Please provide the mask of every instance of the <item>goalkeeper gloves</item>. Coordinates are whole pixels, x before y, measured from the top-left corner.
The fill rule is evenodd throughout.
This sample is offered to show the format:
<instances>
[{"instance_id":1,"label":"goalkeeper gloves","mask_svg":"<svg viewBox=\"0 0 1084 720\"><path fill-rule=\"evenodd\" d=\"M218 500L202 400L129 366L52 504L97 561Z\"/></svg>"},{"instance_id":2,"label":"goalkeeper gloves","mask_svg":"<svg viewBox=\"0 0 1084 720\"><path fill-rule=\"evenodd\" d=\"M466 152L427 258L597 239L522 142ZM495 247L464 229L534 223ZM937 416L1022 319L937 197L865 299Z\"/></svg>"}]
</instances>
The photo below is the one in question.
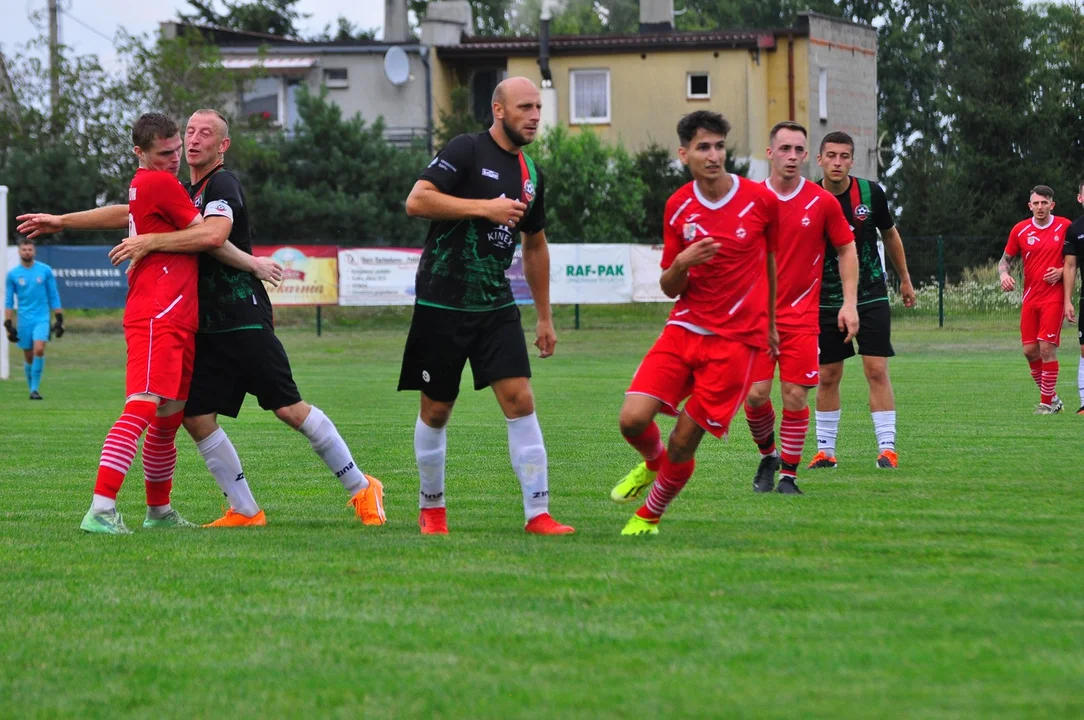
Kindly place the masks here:
<instances>
[{"instance_id":1,"label":"goalkeeper gloves","mask_svg":"<svg viewBox=\"0 0 1084 720\"><path fill-rule=\"evenodd\" d=\"M63 313L56 313L56 321L53 327L53 332L58 339L64 335L65 329L63 325Z\"/></svg>"},{"instance_id":2,"label":"goalkeeper gloves","mask_svg":"<svg viewBox=\"0 0 1084 720\"><path fill-rule=\"evenodd\" d=\"M6 331L8 339L10 342L14 343L18 341L18 334L16 329L14 325L10 319L4 320L4 327Z\"/></svg>"}]
</instances>

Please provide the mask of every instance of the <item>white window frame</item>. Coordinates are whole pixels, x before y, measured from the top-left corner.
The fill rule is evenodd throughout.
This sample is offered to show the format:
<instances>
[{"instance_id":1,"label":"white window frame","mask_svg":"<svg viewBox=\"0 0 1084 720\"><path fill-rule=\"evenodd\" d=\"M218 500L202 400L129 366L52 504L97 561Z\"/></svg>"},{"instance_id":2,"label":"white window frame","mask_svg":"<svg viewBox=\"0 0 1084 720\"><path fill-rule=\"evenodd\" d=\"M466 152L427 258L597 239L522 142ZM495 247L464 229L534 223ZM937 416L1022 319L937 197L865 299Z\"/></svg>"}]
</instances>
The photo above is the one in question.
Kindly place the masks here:
<instances>
[{"instance_id":1,"label":"white window frame","mask_svg":"<svg viewBox=\"0 0 1084 720\"><path fill-rule=\"evenodd\" d=\"M322 72L323 76L323 84L330 89L343 89L349 87L349 77L348 68L344 67L325 67ZM347 75L347 77L340 79L333 79L328 77L328 72L332 70L343 70Z\"/></svg>"},{"instance_id":2,"label":"white window frame","mask_svg":"<svg viewBox=\"0 0 1084 720\"><path fill-rule=\"evenodd\" d=\"M569 71L569 123L573 125L586 124L611 124L612 108L611 75L609 68L577 68ZM575 99L576 87L576 77L578 73L604 73L606 84L606 115L602 117L578 117Z\"/></svg>"},{"instance_id":3,"label":"white window frame","mask_svg":"<svg viewBox=\"0 0 1084 720\"><path fill-rule=\"evenodd\" d=\"M698 71L694 72L687 72L686 82L687 100L703 100L710 99L711 95L711 87L710 72L704 71ZM704 76L707 80L707 93L703 94L693 93L692 88L692 78L695 76Z\"/></svg>"},{"instance_id":4,"label":"white window frame","mask_svg":"<svg viewBox=\"0 0 1084 720\"><path fill-rule=\"evenodd\" d=\"M827 122L829 117L828 98L828 70L824 68L820 68L818 78L818 113L819 121L823 123Z\"/></svg>"}]
</instances>

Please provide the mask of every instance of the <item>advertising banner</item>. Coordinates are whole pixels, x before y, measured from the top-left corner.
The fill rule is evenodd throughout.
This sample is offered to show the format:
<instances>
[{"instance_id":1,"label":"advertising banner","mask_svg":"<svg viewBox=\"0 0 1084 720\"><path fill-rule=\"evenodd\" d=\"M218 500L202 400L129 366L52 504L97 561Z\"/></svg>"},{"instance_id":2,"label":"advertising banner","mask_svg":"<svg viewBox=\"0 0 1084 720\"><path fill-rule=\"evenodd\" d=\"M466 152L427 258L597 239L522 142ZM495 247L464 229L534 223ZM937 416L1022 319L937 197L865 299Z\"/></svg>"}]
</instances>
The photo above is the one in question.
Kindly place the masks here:
<instances>
[{"instance_id":1,"label":"advertising banner","mask_svg":"<svg viewBox=\"0 0 1084 720\"><path fill-rule=\"evenodd\" d=\"M292 305L309 306L338 304L339 294L338 259L339 252L336 246L295 245L291 246L253 246L254 254L258 256L270 256L284 267L284 279L278 288L266 287L272 304L281 306Z\"/></svg>"},{"instance_id":2,"label":"advertising banner","mask_svg":"<svg viewBox=\"0 0 1084 720\"><path fill-rule=\"evenodd\" d=\"M626 303L632 301L633 281L631 266L630 246L625 244L551 244L549 248L551 269L551 304L599 304Z\"/></svg>"},{"instance_id":3,"label":"advertising banner","mask_svg":"<svg viewBox=\"0 0 1084 720\"><path fill-rule=\"evenodd\" d=\"M370 306L413 305L415 288L415 277L422 249L384 248L362 248L358 249L340 249L338 266L340 291L338 304L346 306Z\"/></svg>"},{"instance_id":4,"label":"advertising banner","mask_svg":"<svg viewBox=\"0 0 1084 720\"><path fill-rule=\"evenodd\" d=\"M632 245L631 251L633 287L632 302L673 302L673 299L667 297L662 291L659 284L662 272L660 265L662 258L662 245Z\"/></svg>"}]
</instances>

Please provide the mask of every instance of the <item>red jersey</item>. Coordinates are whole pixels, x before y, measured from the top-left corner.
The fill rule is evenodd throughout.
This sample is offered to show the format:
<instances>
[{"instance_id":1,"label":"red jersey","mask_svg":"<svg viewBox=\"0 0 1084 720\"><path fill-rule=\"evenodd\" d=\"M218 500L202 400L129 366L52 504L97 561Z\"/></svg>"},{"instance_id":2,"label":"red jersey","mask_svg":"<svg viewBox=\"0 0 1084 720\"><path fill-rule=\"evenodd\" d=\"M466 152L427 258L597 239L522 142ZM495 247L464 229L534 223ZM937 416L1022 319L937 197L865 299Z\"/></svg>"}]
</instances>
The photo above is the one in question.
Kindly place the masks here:
<instances>
[{"instance_id":1,"label":"red jersey","mask_svg":"<svg viewBox=\"0 0 1084 720\"><path fill-rule=\"evenodd\" d=\"M761 184L732 175L734 186L725 197L714 203L703 197L693 181L677 190L667 201L665 213L663 258L661 264L664 271L670 267L679 253L692 243L708 238L716 239L722 245L710 262L690 268L687 286L674 305L667 324L682 325L696 332L715 334L735 340L759 349L766 349L768 336L768 302L767 253L775 252L778 221L778 202L774 194Z\"/></svg>"},{"instance_id":2,"label":"red jersey","mask_svg":"<svg viewBox=\"0 0 1084 720\"><path fill-rule=\"evenodd\" d=\"M1023 273L1024 278L1023 301L1024 305L1040 305L1050 303L1063 303L1063 287L1061 282L1051 284L1044 281L1043 277L1050 267L1063 268L1062 248L1066 232L1070 224L1068 219L1052 215L1048 226L1041 228L1036 225L1033 218L1018 223L1011 232L1004 253L1011 257L1022 255Z\"/></svg>"},{"instance_id":3,"label":"red jersey","mask_svg":"<svg viewBox=\"0 0 1084 720\"><path fill-rule=\"evenodd\" d=\"M153 319L193 331L198 328L198 254L150 253L139 261L129 276L129 286L124 317L125 326ZM199 213L181 184L172 173L139 168L129 188L129 235L173 232L188 227Z\"/></svg>"},{"instance_id":4,"label":"red jersey","mask_svg":"<svg viewBox=\"0 0 1084 720\"><path fill-rule=\"evenodd\" d=\"M776 257L777 279L777 308L776 321L779 331L806 334L819 334L820 296L823 265L829 241L836 248L854 242L854 235L836 198L817 184L801 178L797 187L789 196L778 195L767 179L765 184L779 199L779 245Z\"/></svg>"}]
</instances>

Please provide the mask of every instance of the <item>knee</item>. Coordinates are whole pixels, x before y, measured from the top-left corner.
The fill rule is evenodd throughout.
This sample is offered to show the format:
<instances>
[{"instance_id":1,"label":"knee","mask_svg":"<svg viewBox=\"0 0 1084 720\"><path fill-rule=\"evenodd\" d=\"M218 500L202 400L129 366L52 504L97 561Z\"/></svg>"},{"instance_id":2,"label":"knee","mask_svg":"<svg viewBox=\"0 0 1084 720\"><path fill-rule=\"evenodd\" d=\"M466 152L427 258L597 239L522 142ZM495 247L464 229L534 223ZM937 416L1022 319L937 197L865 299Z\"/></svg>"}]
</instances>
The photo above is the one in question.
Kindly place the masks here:
<instances>
[{"instance_id":1,"label":"knee","mask_svg":"<svg viewBox=\"0 0 1084 720\"><path fill-rule=\"evenodd\" d=\"M450 403L430 402L423 406L420 415L423 423L429 427L435 429L439 429L445 427L449 421L454 406Z\"/></svg>"},{"instance_id":2,"label":"knee","mask_svg":"<svg viewBox=\"0 0 1084 720\"><path fill-rule=\"evenodd\" d=\"M678 463L686 462L694 458L697 445L697 439L690 435L679 432L675 427L675 431L671 433L668 443L667 448L668 455L671 462Z\"/></svg>"},{"instance_id":3,"label":"knee","mask_svg":"<svg viewBox=\"0 0 1084 720\"><path fill-rule=\"evenodd\" d=\"M784 384L781 389L784 408L788 410L797 411L807 406L808 400L808 389L802 386L789 384Z\"/></svg>"},{"instance_id":4,"label":"knee","mask_svg":"<svg viewBox=\"0 0 1084 720\"><path fill-rule=\"evenodd\" d=\"M1041 355L1037 345L1027 345L1023 347L1023 353L1028 362L1035 362L1041 360Z\"/></svg>"},{"instance_id":5,"label":"knee","mask_svg":"<svg viewBox=\"0 0 1084 720\"><path fill-rule=\"evenodd\" d=\"M636 437L644 433L650 424L653 418L627 408L622 408L619 419L620 431L624 437Z\"/></svg>"},{"instance_id":6,"label":"knee","mask_svg":"<svg viewBox=\"0 0 1084 720\"><path fill-rule=\"evenodd\" d=\"M888 369L886 364L880 363L866 366L865 373L868 383L871 385L883 386L889 383Z\"/></svg>"},{"instance_id":7,"label":"knee","mask_svg":"<svg viewBox=\"0 0 1084 720\"><path fill-rule=\"evenodd\" d=\"M282 421L297 431L307 418L311 410L311 406L303 402L280 408L274 410L275 416Z\"/></svg>"},{"instance_id":8,"label":"knee","mask_svg":"<svg viewBox=\"0 0 1084 720\"><path fill-rule=\"evenodd\" d=\"M44 357L45 353L45 347L35 347L33 350L33 356L36 358L40 358Z\"/></svg>"},{"instance_id":9,"label":"knee","mask_svg":"<svg viewBox=\"0 0 1084 720\"><path fill-rule=\"evenodd\" d=\"M752 385L746 399L746 403L749 407L756 408L761 406L768 402L770 398L771 382L760 382Z\"/></svg>"},{"instance_id":10,"label":"knee","mask_svg":"<svg viewBox=\"0 0 1084 720\"><path fill-rule=\"evenodd\" d=\"M1053 345L1045 344L1040 347L1040 354L1042 362L1054 362L1057 358L1057 346Z\"/></svg>"},{"instance_id":11,"label":"knee","mask_svg":"<svg viewBox=\"0 0 1084 720\"><path fill-rule=\"evenodd\" d=\"M534 412L534 408L533 393L529 385L524 384L522 387L518 387L512 390L505 395L503 405L506 411L508 417L518 418L527 416Z\"/></svg>"},{"instance_id":12,"label":"knee","mask_svg":"<svg viewBox=\"0 0 1084 720\"><path fill-rule=\"evenodd\" d=\"M819 388L824 389L833 390L837 389L841 381L842 375L842 366L832 365L828 366L821 366L819 374Z\"/></svg>"},{"instance_id":13,"label":"knee","mask_svg":"<svg viewBox=\"0 0 1084 720\"><path fill-rule=\"evenodd\" d=\"M218 428L217 424L213 416L195 416L183 418L183 426L195 443L201 442L214 433Z\"/></svg>"}]
</instances>

